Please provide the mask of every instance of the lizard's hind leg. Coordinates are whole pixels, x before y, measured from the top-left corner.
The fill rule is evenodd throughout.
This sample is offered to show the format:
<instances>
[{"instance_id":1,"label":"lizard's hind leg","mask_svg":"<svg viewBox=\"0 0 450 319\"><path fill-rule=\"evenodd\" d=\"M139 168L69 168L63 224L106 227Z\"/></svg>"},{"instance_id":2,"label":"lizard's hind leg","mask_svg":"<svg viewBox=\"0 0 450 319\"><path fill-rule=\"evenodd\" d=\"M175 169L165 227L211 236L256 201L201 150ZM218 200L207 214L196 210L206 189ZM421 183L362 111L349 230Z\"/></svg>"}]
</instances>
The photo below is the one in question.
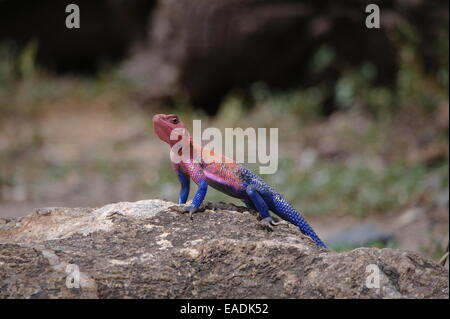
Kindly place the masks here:
<instances>
[{"instance_id":1,"label":"lizard's hind leg","mask_svg":"<svg viewBox=\"0 0 450 319\"><path fill-rule=\"evenodd\" d=\"M250 209L257 210L256 208L250 200L245 199L241 199L241 200L245 205L246 207Z\"/></svg>"},{"instance_id":2,"label":"lizard's hind leg","mask_svg":"<svg viewBox=\"0 0 450 319\"><path fill-rule=\"evenodd\" d=\"M273 231L273 225L278 225L269 214L269 208L260 193L257 186L253 185L249 185L246 189L246 192L250 199L253 205L259 213L262 219L261 223L266 230Z\"/></svg>"}]
</instances>

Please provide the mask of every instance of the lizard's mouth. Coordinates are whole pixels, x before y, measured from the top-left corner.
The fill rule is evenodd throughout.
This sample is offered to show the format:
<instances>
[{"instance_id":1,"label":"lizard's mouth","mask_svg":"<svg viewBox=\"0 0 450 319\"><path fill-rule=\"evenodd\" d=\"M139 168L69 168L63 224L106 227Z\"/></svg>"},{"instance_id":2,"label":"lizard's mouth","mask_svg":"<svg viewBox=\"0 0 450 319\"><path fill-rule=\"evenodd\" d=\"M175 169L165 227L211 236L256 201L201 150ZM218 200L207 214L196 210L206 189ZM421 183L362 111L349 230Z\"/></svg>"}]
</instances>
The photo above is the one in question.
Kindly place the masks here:
<instances>
[{"instance_id":1,"label":"lizard's mouth","mask_svg":"<svg viewBox=\"0 0 450 319\"><path fill-rule=\"evenodd\" d=\"M164 128L160 127L155 127L155 132L160 139L165 142L169 144L170 144L170 133L167 133L167 132Z\"/></svg>"},{"instance_id":2,"label":"lizard's mouth","mask_svg":"<svg viewBox=\"0 0 450 319\"><path fill-rule=\"evenodd\" d=\"M170 135L171 129L171 128L166 125L165 124L162 118L161 114L157 114L152 119L154 127L154 131L160 139L168 143L169 143L168 139Z\"/></svg>"}]
</instances>

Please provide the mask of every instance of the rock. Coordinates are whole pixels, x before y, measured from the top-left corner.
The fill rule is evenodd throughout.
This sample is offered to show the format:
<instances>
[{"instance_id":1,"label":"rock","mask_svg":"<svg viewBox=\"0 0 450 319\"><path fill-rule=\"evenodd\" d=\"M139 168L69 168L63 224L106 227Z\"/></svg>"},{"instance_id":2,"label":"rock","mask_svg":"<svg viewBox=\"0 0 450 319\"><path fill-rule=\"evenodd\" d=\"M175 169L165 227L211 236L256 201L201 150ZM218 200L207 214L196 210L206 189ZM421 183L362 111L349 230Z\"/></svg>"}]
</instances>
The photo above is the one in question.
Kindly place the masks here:
<instances>
[{"instance_id":1,"label":"rock","mask_svg":"<svg viewBox=\"0 0 450 319\"><path fill-rule=\"evenodd\" d=\"M326 239L326 242L331 246L337 247L338 246L344 246L355 247L367 245L376 242L386 243L390 240L394 238L389 232L380 229L376 226L368 223L361 223L352 226L342 230Z\"/></svg>"},{"instance_id":2,"label":"rock","mask_svg":"<svg viewBox=\"0 0 450 319\"><path fill-rule=\"evenodd\" d=\"M448 22L448 1L410 1L394 0L381 6L381 27L374 32L364 27L367 14L364 8L371 2L366 0L316 1L269 0L211 0L203 1L181 0L158 0L153 12L146 46L136 52L124 67L124 74L141 87L141 94L148 99L176 103L176 94L180 93L195 105L213 114L218 108L223 97L235 88L250 94L252 83L263 82L273 88L306 87L325 85L333 92L336 83L345 73L343 65L359 69L363 63L370 62L375 83L394 85L399 68L396 44L391 39L393 34L402 34L406 22L421 45L420 53L430 73L435 72L437 57L426 43L436 43L439 28ZM332 111L335 102L334 95L324 101L324 111Z\"/></svg>"},{"instance_id":3,"label":"rock","mask_svg":"<svg viewBox=\"0 0 450 319\"><path fill-rule=\"evenodd\" d=\"M361 248L342 253L319 248L292 225L279 225L270 233L259 229L255 214L243 208L225 204L206 204L203 212L195 213L192 222L187 215L178 213L174 203L157 200L147 200L138 202L110 204L97 209L45 208L13 222L13 226L0 230L0 298L449 298L447 269L412 252L391 249ZM379 288L367 288L366 283L372 270L371 266L379 270Z\"/></svg>"}]
</instances>

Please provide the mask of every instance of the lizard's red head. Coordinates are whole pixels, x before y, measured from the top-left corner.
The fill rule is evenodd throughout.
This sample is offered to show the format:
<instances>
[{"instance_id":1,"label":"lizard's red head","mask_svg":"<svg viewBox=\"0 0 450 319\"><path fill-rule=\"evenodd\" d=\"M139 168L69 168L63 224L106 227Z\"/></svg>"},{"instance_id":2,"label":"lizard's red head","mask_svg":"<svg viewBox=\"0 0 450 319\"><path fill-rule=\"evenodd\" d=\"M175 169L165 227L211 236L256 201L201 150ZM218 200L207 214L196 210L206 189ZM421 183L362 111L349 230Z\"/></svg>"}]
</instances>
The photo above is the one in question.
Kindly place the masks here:
<instances>
[{"instance_id":1,"label":"lizard's red head","mask_svg":"<svg viewBox=\"0 0 450 319\"><path fill-rule=\"evenodd\" d=\"M164 114L158 114L153 117L154 130L160 139L171 145L177 142L177 140L169 140L173 129L179 128L184 129L186 128L183 122L180 121L177 115L171 114L168 115Z\"/></svg>"}]
</instances>

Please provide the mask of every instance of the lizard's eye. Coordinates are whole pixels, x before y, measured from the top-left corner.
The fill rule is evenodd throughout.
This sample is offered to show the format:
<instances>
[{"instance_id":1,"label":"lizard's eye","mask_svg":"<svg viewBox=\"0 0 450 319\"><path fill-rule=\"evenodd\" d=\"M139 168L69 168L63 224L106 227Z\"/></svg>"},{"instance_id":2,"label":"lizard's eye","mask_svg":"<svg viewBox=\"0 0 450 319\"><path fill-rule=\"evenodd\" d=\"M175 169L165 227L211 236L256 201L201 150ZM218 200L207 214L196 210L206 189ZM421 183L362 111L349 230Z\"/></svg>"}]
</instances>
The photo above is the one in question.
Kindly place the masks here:
<instances>
[{"instance_id":1,"label":"lizard's eye","mask_svg":"<svg viewBox=\"0 0 450 319\"><path fill-rule=\"evenodd\" d=\"M170 122L173 124L178 124L179 122L178 118L173 118L169 120L171 121Z\"/></svg>"}]
</instances>

